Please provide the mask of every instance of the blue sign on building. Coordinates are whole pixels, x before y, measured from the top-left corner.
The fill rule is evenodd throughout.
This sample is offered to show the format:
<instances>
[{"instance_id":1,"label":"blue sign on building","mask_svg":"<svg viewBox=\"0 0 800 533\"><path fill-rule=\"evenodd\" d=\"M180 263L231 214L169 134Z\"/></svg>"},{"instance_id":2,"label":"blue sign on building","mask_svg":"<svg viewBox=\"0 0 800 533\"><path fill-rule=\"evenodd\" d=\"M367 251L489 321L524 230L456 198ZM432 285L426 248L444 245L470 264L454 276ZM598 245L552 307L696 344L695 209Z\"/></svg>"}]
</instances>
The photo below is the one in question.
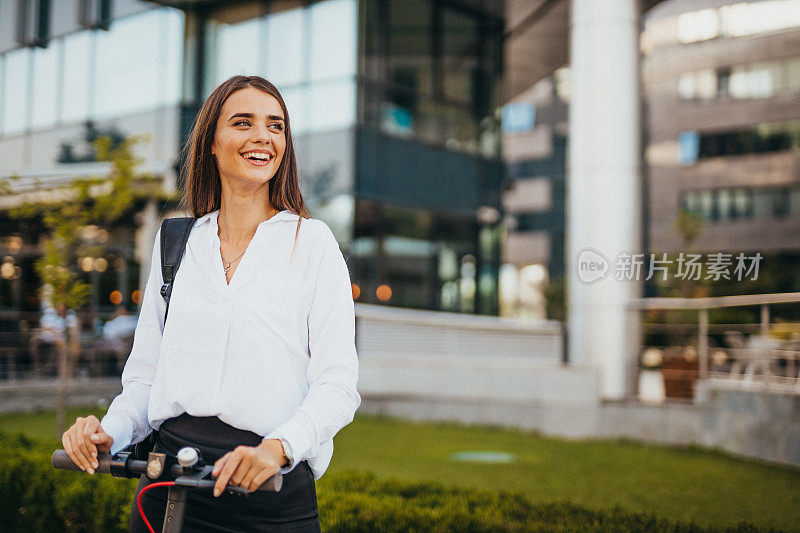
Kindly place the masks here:
<instances>
[{"instance_id":1,"label":"blue sign on building","mask_svg":"<svg viewBox=\"0 0 800 533\"><path fill-rule=\"evenodd\" d=\"M697 161L699 153L699 134L695 131L680 132L678 141L679 145L679 156L681 164L687 165L695 163Z\"/></svg>"},{"instance_id":2,"label":"blue sign on building","mask_svg":"<svg viewBox=\"0 0 800 533\"><path fill-rule=\"evenodd\" d=\"M524 133L533 129L535 121L535 105L525 102L518 103L509 103L504 106L502 112L502 128L505 133Z\"/></svg>"}]
</instances>

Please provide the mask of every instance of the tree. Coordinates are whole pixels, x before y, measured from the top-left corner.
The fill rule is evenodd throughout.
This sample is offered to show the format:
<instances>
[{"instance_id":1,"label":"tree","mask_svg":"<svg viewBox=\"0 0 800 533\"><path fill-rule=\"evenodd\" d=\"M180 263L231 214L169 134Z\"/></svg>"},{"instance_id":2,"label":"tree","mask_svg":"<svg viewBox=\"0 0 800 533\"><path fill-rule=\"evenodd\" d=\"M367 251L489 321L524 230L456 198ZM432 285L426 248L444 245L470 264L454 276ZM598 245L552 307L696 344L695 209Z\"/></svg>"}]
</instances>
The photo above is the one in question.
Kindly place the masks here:
<instances>
[{"instance_id":1,"label":"tree","mask_svg":"<svg viewBox=\"0 0 800 533\"><path fill-rule=\"evenodd\" d=\"M49 303L53 308L76 312L88 301L92 287L80 279L78 257L101 257L104 252L102 244L82 239L82 230L88 226L109 227L132 209L138 200L154 197L169 200L176 199L162 193L159 178L150 174L137 173L136 168L143 161L134 156L133 148L144 137L132 137L121 140L103 136L92 141L98 160L111 162L111 170L108 176L77 178L65 187L51 191L51 201L37 202L24 199L20 205L9 210L9 215L15 218L39 218L45 228L44 253L35 264L35 269L42 282L40 299ZM66 403L73 362L78 358L79 346L76 331L66 328L61 337L67 341L58 345L59 368L58 373L59 386L56 434L58 438L64 432ZM12 191L13 180L6 180L2 187L6 191Z\"/></svg>"}]
</instances>

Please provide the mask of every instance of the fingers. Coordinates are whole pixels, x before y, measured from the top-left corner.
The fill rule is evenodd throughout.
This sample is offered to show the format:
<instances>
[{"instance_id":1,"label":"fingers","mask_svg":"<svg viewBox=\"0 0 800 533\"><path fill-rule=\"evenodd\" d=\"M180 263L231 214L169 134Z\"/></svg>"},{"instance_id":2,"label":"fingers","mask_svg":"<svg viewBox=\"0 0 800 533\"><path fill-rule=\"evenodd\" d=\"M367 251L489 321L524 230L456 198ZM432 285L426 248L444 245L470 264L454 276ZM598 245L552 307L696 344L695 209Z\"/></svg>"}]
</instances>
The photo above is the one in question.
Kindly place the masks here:
<instances>
[{"instance_id":1,"label":"fingers","mask_svg":"<svg viewBox=\"0 0 800 533\"><path fill-rule=\"evenodd\" d=\"M64 449L67 453L71 460L80 468L84 471L84 468L73 450L70 433L73 431L75 426L73 424L62 436L62 442Z\"/></svg>"},{"instance_id":2,"label":"fingers","mask_svg":"<svg viewBox=\"0 0 800 533\"><path fill-rule=\"evenodd\" d=\"M97 456L97 448L90 438L92 434L96 433L99 427L99 422L95 416L88 416L86 420L83 433L83 441L85 442L85 446L91 456L93 464Z\"/></svg>"},{"instance_id":3,"label":"fingers","mask_svg":"<svg viewBox=\"0 0 800 533\"><path fill-rule=\"evenodd\" d=\"M84 436L85 422L84 418L79 417L76 421L75 425L75 429L71 436L71 441L74 451L85 471L92 473L92 463L93 459L86 445Z\"/></svg>"},{"instance_id":4,"label":"fingers","mask_svg":"<svg viewBox=\"0 0 800 533\"><path fill-rule=\"evenodd\" d=\"M247 490L251 492L255 491L269 479L274 474L268 469L263 469L253 478L251 486Z\"/></svg>"},{"instance_id":5,"label":"fingers","mask_svg":"<svg viewBox=\"0 0 800 533\"><path fill-rule=\"evenodd\" d=\"M98 451L109 453L112 446L113 446L114 438L106 433L100 425L96 432L90 436L90 441L97 446Z\"/></svg>"},{"instance_id":6,"label":"fingers","mask_svg":"<svg viewBox=\"0 0 800 533\"><path fill-rule=\"evenodd\" d=\"M230 483L241 487L244 479L252 469L254 465L254 449L250 447L241 447L238 452L241 457L241 460L230 478Z\"/></svg>"},{"instance_id":7,"label":"fingers","mask_svg":"<svg viewBox=\"0 0 800 533\"><path fill-rule=\"evenodd\" d=\"M237 485L242 488L251 492L256 488L251 488L253 481L257 474L258 474L265 469L263 467L259 468L257 464L251 464L249 469L243 473L239 482L236 482ZM240 467L239 472L243 469Z\"/></svg>"},{"instance_id":8,"label":"fingers","mask_svg":"<svg viewBox=\"0 0 800 533\"><path fill-rule=\"evenodd\" d=\"M221 470L214 487L214 496L217 497L221 494L227 485L231 476L232 476L242 459L242 455L237 449L227 454L228 458Z\"/></svg>"},{"instance_id":9,"label":"fingers","mask_svg":"<svg viewBox=\"0 0 800 533\"><path fill-rule=\"evenodd\" d=\"M228 484L235 485L252 492L262 485L269 477L279 471L280 467L266 451L258 447L240 446L221 458L215 465L212 476L219 474L215 487L215 496L219 496Z\"/></svg>"},{"instance_id":10,"label":"fingers","mask_svg":"<svg viewBox=\"0 0 800 533\"><path fill-rule=\"evenodd\" d=\"M65 450L74 463L83 470L93 473L97 464L90 450L87 445L88 437L83 436L86 428L86 418L79 417L74 425L67 430L62 437L62 443L64 444Z\"/></svg>"},{"instance_id":11,"label":"fingers","mask_svg":"<svg viewBox=\"0 0 800 533\"><path fill-rule=\"evenodd\" d=\"M217 477L227 462L230 458L232 452L227 453L216 462L213 470L212 471L212 476Z\"/></svg>"}]
</instances>

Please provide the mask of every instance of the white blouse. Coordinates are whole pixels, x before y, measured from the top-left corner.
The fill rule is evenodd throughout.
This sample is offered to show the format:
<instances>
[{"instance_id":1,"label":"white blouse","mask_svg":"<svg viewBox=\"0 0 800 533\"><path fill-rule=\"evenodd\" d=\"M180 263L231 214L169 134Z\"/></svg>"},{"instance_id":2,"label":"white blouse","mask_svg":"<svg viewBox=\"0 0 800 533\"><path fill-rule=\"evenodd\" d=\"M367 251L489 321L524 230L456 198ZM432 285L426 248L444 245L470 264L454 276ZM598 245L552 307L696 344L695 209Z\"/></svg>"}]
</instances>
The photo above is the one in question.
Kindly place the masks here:
<instances>
[{"instance_id":1,"label":"white blouse","mask_svg":"<svg viewBox=\"0 0 800 533\"><path fill-rule=\"evenodd\" d=\"M164 321L165 303L161 295L160 232L156 235L150 270L131 351L122 375L123 392L114 399L100 425L114 440L112 454L143 439L165 420L186 412L194 416L217 416L229 425L288 443L292 463L281 471L288 472L302 460L307 460L317 479L324 473L332 458L334 434L351 421L361 399L356 389L358 365L355 343L354 305L348 268L332 231L321 219L303 219L292 258L292 253L298 217L286 209L259 225L228 285L221 260L216 210L198 219L191 230L184 255L174 282L166 325Z\"/></svg>"}]
</instances>

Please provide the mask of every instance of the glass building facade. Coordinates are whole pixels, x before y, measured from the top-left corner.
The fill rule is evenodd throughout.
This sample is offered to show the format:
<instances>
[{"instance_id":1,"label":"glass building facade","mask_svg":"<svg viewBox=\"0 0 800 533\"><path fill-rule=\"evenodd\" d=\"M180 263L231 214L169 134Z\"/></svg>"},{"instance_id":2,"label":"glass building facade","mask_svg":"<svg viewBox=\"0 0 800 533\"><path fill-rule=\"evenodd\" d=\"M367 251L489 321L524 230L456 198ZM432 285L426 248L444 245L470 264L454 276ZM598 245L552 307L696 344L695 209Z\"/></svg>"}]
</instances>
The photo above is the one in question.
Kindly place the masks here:
<instances>
[{"instance_id":1,"label":"glass building facade","mask_svg":"<svg viewBox=\"0 0 800 533\"><path fill-rule=\"evenodd\" d=\"M78 141L87 122L125 134L149 134L152 140L140 155L175 186L178 151L201 104L218 84L233 74L258 74L277 84L287 104L301 173L302 190L313 217L323 219L334 232L348 261L357 302L496 315L500 236L500 118L497 112L499 82L502 70L503 3L483 0L285 0L238 2L143 2L136 0L53 3L46 14L19 11L26 1L0 2L0 19L22 21L25 16L48 18L49 30L25 46L14 31L0 37L0 154L9 156L9 169L30 168L31 155L15 159L15 146L33 145L44 163L69 167L60 144ZM114 280L114 262L104 276Z\"/></svg>"}]
</instances>

